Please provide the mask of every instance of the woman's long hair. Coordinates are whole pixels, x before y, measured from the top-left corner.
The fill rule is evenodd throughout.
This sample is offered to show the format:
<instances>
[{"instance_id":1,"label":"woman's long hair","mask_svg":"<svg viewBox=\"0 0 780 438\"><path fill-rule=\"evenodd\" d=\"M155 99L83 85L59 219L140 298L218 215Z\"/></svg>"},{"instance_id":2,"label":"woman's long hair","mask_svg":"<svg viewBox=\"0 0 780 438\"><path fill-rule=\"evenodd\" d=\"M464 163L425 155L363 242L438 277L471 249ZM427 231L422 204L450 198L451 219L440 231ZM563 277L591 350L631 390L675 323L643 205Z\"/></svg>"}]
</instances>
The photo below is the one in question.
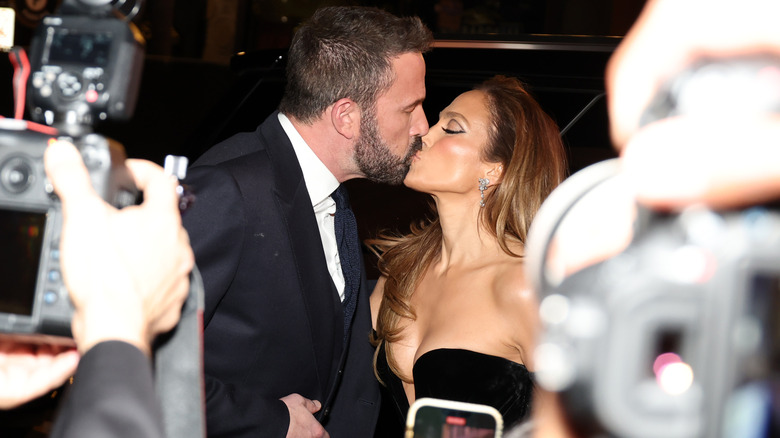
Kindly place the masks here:
<instances>
[{"instance_id":1,"label":"woman's long hair","mask_svg":"<svg viewBox=\"0 0 780 438\"><path fill-rule=\"evenodd\" d=\"M491 123L489 137L481 155L486 162L501 163L504 170L500 181L485 192L485 206L480 211L480 223L497 241L504 252L515 257L523 257L510 249L510 242L525 244L530 223L542 203L550 193L566 176L566 157L557 126L525 89L521 82L515 78L495 76L474 88L486 94ZM372 336L372 343L378 347L384 343L389 368L404 381L411 383L411 377L402 375L388 345L400 339L402 319L415 319L415 313L410 304L411 296L424 273L441 253L442 231L438 215L434 212L433 217L412 226L409 234L402 236L383 235L366 243L379 255L378 267L386 281L377 321L376 334ZM376 356L381 349L377 348L374 361L376 371Z\"/></svg>"}]
</instances>

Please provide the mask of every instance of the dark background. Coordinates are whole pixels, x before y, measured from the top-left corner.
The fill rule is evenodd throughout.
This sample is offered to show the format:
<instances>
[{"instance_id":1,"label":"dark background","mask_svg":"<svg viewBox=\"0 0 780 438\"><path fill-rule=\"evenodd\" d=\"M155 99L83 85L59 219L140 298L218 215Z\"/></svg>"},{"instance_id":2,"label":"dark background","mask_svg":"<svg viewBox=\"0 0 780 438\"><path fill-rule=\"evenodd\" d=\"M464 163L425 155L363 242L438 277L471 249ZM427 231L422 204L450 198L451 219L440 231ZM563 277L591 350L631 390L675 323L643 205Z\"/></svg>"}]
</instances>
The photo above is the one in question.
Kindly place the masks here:
<instances>
[{"instance_id":1,"label":"dark background","mask_svg":"<svg viewBox=\"0 0 780 438\"><path fill-rule=\"evenodd\" d=\"M247 68L268 67L262 57L255 64L231 69L231 60L236 53L286 48L297 25L321 5L354 4L378 6L401 15L418 15L433 29L438 40L524 41L542 35L575 35L582 40L623 36L644 4L644 0L375 0L353 1L321 0L147 0L140 16L135 21L147 39L146 60L135 117L131 122L119 125L110 123L97 127L98 131L114 138L124 144L130 156L148 158L160 163L166 154L197 156L205 146L201 142L212 137L203 133L218 123L214 116L223 117L226 111L224 98ZM0 0L0 6L11 6L17 10L16 45L27 47L32 30L44 15L56 10L60 0ZM7 85L0 86L0 115L12 115L11 68L10 62L0 62L0 80ZM492 61L467 57L457 59L447 67L454 72L476 66L486 71L493 70ZM578 75L581 67L574 56L570 63L556 66L556 75ZM603 75L603 60L591 61L589 74ZM505 68L502 72L521 74L520 58L514 64L519 68ZM426 112L436 114L441 107L426 102ZM276 104L270 95L264 105L272 109ZM534 57L533 63L547 63L545 58ZM243 87L252 87L244 80ZM558 120L562 126L569 121Z\"/></svg>"}]
</instances>

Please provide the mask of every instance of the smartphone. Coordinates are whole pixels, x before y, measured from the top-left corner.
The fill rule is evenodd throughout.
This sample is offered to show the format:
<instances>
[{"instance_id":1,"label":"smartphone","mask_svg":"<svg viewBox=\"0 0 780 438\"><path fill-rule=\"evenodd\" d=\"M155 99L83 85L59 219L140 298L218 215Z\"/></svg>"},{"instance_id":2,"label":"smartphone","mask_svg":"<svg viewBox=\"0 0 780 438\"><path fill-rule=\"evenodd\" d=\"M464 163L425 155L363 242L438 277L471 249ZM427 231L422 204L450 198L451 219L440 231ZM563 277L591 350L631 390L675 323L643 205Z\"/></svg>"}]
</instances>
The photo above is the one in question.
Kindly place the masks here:
<instances>
[{"instance_id":1,"label":"smartphone","mask_svg":"<svg viewBox=\"0 0 780 438\"><path fill-rule=\"evenodd\" d=\"M499 411L491 406L431 398L422 398L415 401L410 408L407 418L405 438L500 438L503 431L503 419Z\"/></svg>"}]
</instances>

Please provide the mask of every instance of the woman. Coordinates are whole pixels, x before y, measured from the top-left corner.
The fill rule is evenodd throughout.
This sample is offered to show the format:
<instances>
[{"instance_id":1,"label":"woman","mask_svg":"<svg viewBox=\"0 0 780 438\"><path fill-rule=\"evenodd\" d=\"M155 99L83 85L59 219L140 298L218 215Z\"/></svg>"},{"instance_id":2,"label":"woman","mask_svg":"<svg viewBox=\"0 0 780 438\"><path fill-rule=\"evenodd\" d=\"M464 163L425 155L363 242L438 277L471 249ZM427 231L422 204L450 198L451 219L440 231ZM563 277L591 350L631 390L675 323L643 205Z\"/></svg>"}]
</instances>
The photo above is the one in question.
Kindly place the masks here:
<instances>
[{"instance_id":1,"label":"woman","mask_svg":"<svg viewBox=\"0 0 780 438\"><path fill-rule=\"evenodd\" d=\"M436 217L401 237L384 237L370 242L380 254L379 267L382 274L370 299L375 330L373 340L377 348L374 370L391 395L400 420L404 419L411 401L424 396L492 405L501 411L507 427L528 417L533 387L532 349L537 325L537 301L526 283L523 265L524 244L531 220L548 193L565 177L565 155L557 127L516 79L498 76L461 95L440 113L440 119L423 138L423 148L415 155L404 185L433 196Z\"/></svg>"}]
</instances>

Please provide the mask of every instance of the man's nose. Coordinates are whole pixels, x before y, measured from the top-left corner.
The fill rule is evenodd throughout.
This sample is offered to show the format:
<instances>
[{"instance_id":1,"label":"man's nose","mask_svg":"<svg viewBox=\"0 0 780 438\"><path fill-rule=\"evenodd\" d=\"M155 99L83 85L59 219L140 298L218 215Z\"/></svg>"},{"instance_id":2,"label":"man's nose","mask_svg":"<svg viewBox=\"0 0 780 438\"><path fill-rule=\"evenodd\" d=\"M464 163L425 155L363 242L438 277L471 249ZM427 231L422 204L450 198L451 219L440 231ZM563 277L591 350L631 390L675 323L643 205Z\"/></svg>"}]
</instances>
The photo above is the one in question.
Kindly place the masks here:
<instances>
[{"instance_id":1,"label":"man's nose","mask_svg":"<svg viewBox=\"0 0 780 438\"><path fill-rule=\"evenodd\" d=\"M423 110L422 104L413 110L412 118L413 118L411 127L410 136L419 136L421 137L427 134L429 130L429 127L427 119Z\"/></svg>"}]
</instances>

